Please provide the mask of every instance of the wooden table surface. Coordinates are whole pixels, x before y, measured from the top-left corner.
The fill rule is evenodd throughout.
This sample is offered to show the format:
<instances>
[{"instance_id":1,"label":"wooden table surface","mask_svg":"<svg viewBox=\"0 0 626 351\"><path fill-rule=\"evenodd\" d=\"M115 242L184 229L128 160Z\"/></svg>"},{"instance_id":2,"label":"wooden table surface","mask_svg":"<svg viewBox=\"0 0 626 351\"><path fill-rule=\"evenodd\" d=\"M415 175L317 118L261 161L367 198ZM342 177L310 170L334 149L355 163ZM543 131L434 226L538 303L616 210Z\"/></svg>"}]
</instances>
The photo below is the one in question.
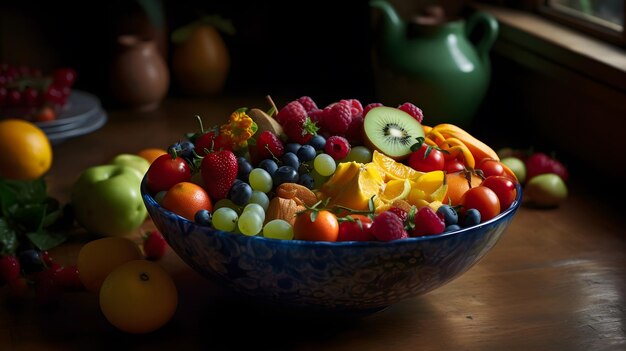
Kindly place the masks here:
<instances>
[{"instance_id":1,"label":"wooden table surface","mask_svg":"<svg viewBox=\"0 0 626 351\"><path fill-rule=\"evenodd\" d=\"M566 350L626 350L626 238L623 221L623 208L600 201L594 194L613 191L601 184L589 185L574 173L570 187L570 198L557 209L541 210L522 207L497 245L473 268L447 285L425 295L406 300L377 313L357 320L289 318L274 316L233 299L191 270L171 251L160 261L173 276L179 291L179 307L171 322L156 332L144 335L130 335L120 332L107 323L99 309L97 296L87 292L66 292L57 304L44 308L29 303L0 305L0 350L75 350L98 349L161 350L206 350L239 349L249 345L262 350ZM70 139L54 147L54 164L46 178L51 193L63 202L68 201L70 185L84 168L106 162L118 153L135 152L147 147L165 147L198 127L193 115L200 115L206 125L222 122L235 109L241 107L266 107L264 100L235 98L195 99L169 98L156 111L141 113L124 110L107 110L109 120L105 126L90 134ZM52 255L63 264L74 263L80 246L92 238L80 231L69 242L53 250ZM152 223L148 220L141 230L151 229Z\"/></svg>"}]
</instances>

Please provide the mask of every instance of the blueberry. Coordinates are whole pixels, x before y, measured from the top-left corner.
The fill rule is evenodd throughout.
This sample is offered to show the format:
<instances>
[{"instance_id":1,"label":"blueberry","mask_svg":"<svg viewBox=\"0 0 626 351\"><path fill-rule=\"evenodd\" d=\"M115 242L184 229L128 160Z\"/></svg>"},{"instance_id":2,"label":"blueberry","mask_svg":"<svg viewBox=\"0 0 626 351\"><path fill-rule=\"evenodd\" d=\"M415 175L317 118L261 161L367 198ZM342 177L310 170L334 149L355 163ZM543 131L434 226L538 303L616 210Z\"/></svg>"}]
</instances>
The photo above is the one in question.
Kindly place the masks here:
<instances>
[{"instance_id":1,"label":"blueberry","mask_svg":"<svg viewBox=\"0 0 626 351\"><path fill-rule=\"evenodd\" d=\"M266 170L272 177L274 173L275 173L278 168L277 164L274 160L270 159L263 159L258 163L257 167Z\"/></svg>"},{"instance_id":2,"label":"blueberry","mask_svg":"<svg viewBox=\"0 0 626 351\"><path fill-rule=\"evenodd\" d=\"M314 147L310 145L302 145L298 150L296 154L300 162L306 162L312 160L316 157L317 153Z\"/></svg>"},{"instance_id":3,"label":"blueberry","mask_svg":"<svg viewBox=\"0 0 626 351\"><path fill-rule=\"evenodd\" d=\"M273 182L274 188L284 183L296 183L298 179L298 173L293 167L289 166L280 166L276 171L273 176Z\"/></svg>"},{"instance_id":4,"label":"blueberry","mask_svg":"<svg viewBox=\"0 0 626 351\"><path fill-rule=\"evenodd\" d=\"M252 195L252 190L251 186L247 183L241 180L237 180L230 189L228 198L237 205L242 206L248 203Z\"/></svg>"},{"instance_id":5,"label":"blueberry","mask_svg":"<svg viewBox=\"0 0 626 351\"><path fill-rule=\"evenodd\" d=\"M176 155L183 158L187 160L189 160L193 159L193 155L194 145L191 141L185 140L187 141L177 142L168 147L168 153L172 154L175 150Z\"/></svg>"},{"instance_id":6,"label":"blueberry","mask_svg":"<svg viewBox=\"0 0 626 351\"><path fill-rule=\"evenodd\" d=\"M298 179L298 184L302 185L308 188L309 189L314 189L315 185L315 181L313 177L309 174L301 174Z\"/></svg>"},{"instance_id":7,"label":"blueberry","mask_svg":"<svg viewBox=\"0 0 626 351\"><path fill-rule=\"evenodd\" d=\"M310 139L308 144L314 147L315 150L323 150L325 146L326 142L326 140L323 136L319 135L315 135Z\"/></svg>"},{"instance_id":8,"label":"blueberry","mask_svg":"<svg viewBox=\"0 0 626 351\"><path fill-rule=\"evenodd\" d=\"M300 161L298 157L295 153L290 152L286 152L282 157L281 159L282 165L287 166L289 166L296 170L299 169L300 163Z\"/></svg>"},{"instance_id":9,"label":"blueberry","mask_svg":"<svg viewBox=\"0 0 626 351\"><path fill-rule=\"evenodd\" d=\"M42 259L41 255L39 251L34 249L27 249L19 252L18 254L18 258L20 265L21 269L27 274L36 272L44 270L44 263Z\"/></svg>"},{"instance_id":10,"label":"blueberry","mask_svg":"<svg viewBox=\"0 0 626 351\"><path fill-rule=\"evenodd\" d=\"M203 209L196 212L194 218L195 222L200 225L205 226L210 226L212 223L212 214L209 210Z\"/></svg>"},{"instance_id":11,"label":"blueberry","mask_svg":"<svg viewBox=\"0 0 626 351\"><path fill-rule=\"evenodd\" d=\"M450 206L451 205L444 204L439 207L437 211L438 214L443 216L444 222L446 226L452 225L458 223L458 214L454 207Z\"/></svg>"},{"instance_id":12,"label":"blueberry","mask_svg":"<svg viewBox=\"0 0 626 351\"><path fill-rule=\"evenodd\" d=\"M237 158L238 166L238 173L237 178L242 180L246 182L248 182L248 176L251 171L252 171L253 167L248 161L245 157L241 156Z\"/></svg>"},{"instance_id":13,"label":"blueberry","mask_svg":"<svg viewBox=\"0 0 626 351\"><path fill-rule=\"evenodd\" d=\"M285 148L284 152L286 153L290 152L294 154L296 154L298 149L301 147L301 144L297 143L287 143L285 146Z\"/></svg>"},{"instance_id":14,"label":"blueberry","mask_svg":"<svg viewBox=\"0 0 626 351\"><path fill-rule=\"evenodd\" d=\"M477 225L481 222L481 215L480 213L477 209L471 208L464 212L462 227L468 227L472 226Z\"/></svg>"}]
</instances>

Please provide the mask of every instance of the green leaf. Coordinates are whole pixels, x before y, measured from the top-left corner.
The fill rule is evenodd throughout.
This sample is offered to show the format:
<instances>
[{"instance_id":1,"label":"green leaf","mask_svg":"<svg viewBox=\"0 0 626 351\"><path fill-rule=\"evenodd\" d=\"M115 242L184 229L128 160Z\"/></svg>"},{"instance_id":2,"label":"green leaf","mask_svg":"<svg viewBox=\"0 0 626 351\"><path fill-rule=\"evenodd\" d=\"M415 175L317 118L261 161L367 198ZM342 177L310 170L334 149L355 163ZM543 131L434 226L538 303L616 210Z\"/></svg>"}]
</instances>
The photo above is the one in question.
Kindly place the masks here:
<instances>
[{"instance_id":1,"label":"green leaf","mask_svg":"<svg viewBox=\"0 0 626 351\"><path fill-rule=\"evenodd\" d=\"M21 206L15 204L9 208L9 218L13 221L14 225L26 231L34 230L40 226L45 216L47 206L44 204L28 204Z\"/></svg>"},{"instance_id":2,"label":"green leaf","mask_svg":"<svg viewBox=\"0 0 626 351\"><path fill-rule=\"evenodd\" d=\"M6 220L0 217L0 255L14 254L18 246L18 235L16 231L11 228Z\"/></svg>"},{"instance_id":3,"label":"green leaf","mask_svg":"<svg viewBox=\"0 0 626 351\"><path fill-rule=\"evenodd\" d=\"M59 245L68 239L68 234L61 232L50 232L43 229L39 229L41 230L26 233L26 235L31 242L40 250L49 250Z\"/></svg>"}]
</instances>

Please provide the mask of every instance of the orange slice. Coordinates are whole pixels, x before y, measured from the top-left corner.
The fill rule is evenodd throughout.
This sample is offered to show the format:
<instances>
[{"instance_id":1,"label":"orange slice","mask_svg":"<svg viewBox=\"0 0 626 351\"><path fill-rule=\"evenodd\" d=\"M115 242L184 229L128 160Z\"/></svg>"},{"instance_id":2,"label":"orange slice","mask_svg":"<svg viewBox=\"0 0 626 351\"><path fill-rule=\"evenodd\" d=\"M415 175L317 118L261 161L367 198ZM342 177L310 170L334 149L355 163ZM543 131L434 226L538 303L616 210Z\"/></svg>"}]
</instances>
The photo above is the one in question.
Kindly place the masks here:
<instances>
[{"instance_id":1,"label":"orange slice","mask_svg":"<svg viewBox=\"0 0 626 351\"><path fill-rule=\"evenodd\" d=\"M425 173L416 170L400 162L396 161L390 157L374 149L372 156L372 163L377 164L385 175L387 180L396 179L403 180L407 179L411 180L415 180Z\"/></svg>"}]
</instances>

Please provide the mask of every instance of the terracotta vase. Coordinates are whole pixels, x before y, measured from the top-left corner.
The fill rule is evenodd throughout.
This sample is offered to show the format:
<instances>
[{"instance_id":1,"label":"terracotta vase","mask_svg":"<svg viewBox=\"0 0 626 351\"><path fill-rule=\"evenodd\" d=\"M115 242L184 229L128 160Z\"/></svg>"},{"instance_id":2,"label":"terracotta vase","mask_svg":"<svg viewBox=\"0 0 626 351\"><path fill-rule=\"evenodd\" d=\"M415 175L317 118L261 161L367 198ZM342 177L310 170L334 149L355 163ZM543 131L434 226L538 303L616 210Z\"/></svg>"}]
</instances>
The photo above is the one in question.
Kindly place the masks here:
<instances>
[{"instance_id":1,"label":"terracotta vase","mask_svg":"<svg viewBox=\"0 0 626 351\"><path fill-rule=\"evenodd\" d=\"M166 62L160 53L154 40L147 40L135 35L122 35L118 37L118 50L115 55L111 67L110 81L112 95L118 103L124 106L142 111L149 111L158 107L169 91L170 75Z\"/></svg>"}]
</instances>

